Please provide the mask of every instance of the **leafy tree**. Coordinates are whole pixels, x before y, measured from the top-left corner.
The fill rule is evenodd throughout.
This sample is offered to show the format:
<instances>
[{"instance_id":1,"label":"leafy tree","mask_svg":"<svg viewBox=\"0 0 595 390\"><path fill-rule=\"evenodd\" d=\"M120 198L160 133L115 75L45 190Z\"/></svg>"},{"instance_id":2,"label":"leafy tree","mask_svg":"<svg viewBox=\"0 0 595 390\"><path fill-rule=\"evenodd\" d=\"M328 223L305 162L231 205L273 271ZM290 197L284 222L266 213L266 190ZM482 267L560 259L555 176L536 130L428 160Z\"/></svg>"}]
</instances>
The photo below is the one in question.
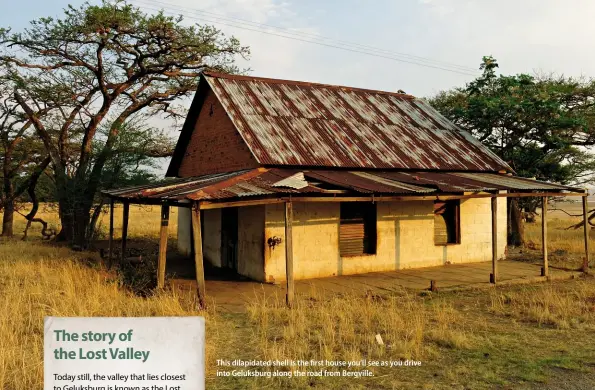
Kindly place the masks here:
<instances>
[{"instance_id":1,"label":"leafy tree","mask_svg":"<svg viewBox=\"0 0 595 390\"><path fill-rule=\"evenodd\" d=\"M17 210L17 199L28 191L33 191L40 176L45 170L49 164L49 159L43 147L35 135L30 122L26 117L18 104L12 97L11 85L7 80L0 78L0 162L2 178L2 186L0 190L0 209L3 213L2 230L2 236L12 236L14 215Z\"/></svg>"},{"instance_id":2,"label":"leafy tree","mask_svg":"<svg viewBox=\"0 0 595 390\"><path fill-rule=\"evenodd\" d=\"M102 177L101 188L106 189L151 183L160 180L156 173L160 167L160 159L172 156L175 145L175 141L165 132L148 125L149 117L137 115L133 117L125 124L120 136L114 145L110 156L105 165ZM99 141L94 146L94 156L98 156L103 146L103 142ZM100 129L102 139L108 139L109 128Z\"/></svg>"},{"instance_id":3,"label":"leafy tree","mask_svg":"<svg viewBox=\"0 0 595 390\"><path fill-rule=\"evenodd\" d=\"M180 117L184 115L184 108L175 104L179 99L189 96L196 88L200 73L206 67L228 72L239 71L233 63L238 56L247 56L249 51L234 38L227 38L217 29L207 26L187 26L182 24L182 18L173 18L160 13L149 15L129 4L119 1L111 3L105 1L100 5L85 4L79 8L67 7L61 19L43 18L31 22L30 27L22 32L0 31L0 61L10 68L17 87L14 96L35 129L51 159L57 193L62 229L58 238L68 240L78 246L86 246L93 200L103 184L105 170L117 144L126 134L130 119L140 114ZM40 116L42 102L53 106L48 115Z\"/></svg>"},{"instance_id":4,"label":"leafy tree","mask_svg":"<svg viewBox=\"0 0 595 390\"><path fill-rule=\"evenodd\" d=\"M160 159L171 156L175 147L175 141L164 132L152 127L147 124L149 117L141 115L135 115L128 120L120 131L120 136L113 146L111 153L103 169L100 187L106 189L145 184L157 182L161 179L155 175L160 166ZM104 198L97 194L88 230L88 237L94 237L97 220L103 210ZM100 155L104 141L109 135L109 127L99 129L99 140L93 144L93 159Z\"/></svg>"},{"instance_id":5,"label":"leafy tree","mask_svg":"<svg viewBox=\"0 0 595 390\"><path fill-rule=\"evenodd\" d=\"M492 57L484 57L480 68L484 73L464 87L440 93L430 101L432 105L462 128L469 131L509 164L519 176L529 177L566 184L582 185L594 181L595 159L587 148L595 144L595 81L548 75L536 76L521 74L508 76L495 74L499 63ZM510 244L522 244L520 215L516 202L511 202L510 207L512 217L509 221L512 230L509 238ZM534 211L538 204L535 199L528 198L520 204L525 210Z\"/></svg>"}]
</instances>

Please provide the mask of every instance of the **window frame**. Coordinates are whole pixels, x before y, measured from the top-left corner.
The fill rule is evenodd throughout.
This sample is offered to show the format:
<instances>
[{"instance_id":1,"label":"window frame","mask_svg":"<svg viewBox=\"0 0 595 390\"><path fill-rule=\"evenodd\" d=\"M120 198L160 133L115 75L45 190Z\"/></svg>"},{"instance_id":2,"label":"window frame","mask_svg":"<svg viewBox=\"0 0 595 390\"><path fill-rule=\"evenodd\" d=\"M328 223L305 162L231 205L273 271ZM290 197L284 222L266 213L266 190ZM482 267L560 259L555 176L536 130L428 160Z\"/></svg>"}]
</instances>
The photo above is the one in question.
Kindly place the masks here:
<instances>
[{"instance_id":1,"label":"window frame","mask_svg":"<svg viewBox=\"0 0 595 390\"><path fill-rule=\"evenodd\" d=\"M340 257L373 256L377 254L378 246L378 224L377 207L376 203L370 202L340 202L339 223L339 235L338 240ZM358 211L361 211L361 216L363 227L363 236L362 240L363 248L362 253L343 253L341 249L342 238L341 225L349 225L348 219L355 220L357 218ZM354 219L352 216L356 216Z\"/></svg>"},{"instance_id":2,"label":"window frame","mask_svg":"<svg viewBox=\"0 0 595 390\"><path fill-rule=\"evenodd\" d=\"M434 227L434 232L433 237L435 246L444 246L461 245L461 228L460 217L461 203L459 199L452 200L434 201L433 205ZM454 208L453 219L454 217L453 226L455 230L454 235L454 241L449 241L448 238L450 236L449 231L449 223L443 216L447 210L437 214L438 207L437 206L441 204L447 206L452 205L450 206ZM436 224L435 220L438 215L441 215L445 220L447 240L446 242L436 242Z\"/></svg>"}]
</instances>

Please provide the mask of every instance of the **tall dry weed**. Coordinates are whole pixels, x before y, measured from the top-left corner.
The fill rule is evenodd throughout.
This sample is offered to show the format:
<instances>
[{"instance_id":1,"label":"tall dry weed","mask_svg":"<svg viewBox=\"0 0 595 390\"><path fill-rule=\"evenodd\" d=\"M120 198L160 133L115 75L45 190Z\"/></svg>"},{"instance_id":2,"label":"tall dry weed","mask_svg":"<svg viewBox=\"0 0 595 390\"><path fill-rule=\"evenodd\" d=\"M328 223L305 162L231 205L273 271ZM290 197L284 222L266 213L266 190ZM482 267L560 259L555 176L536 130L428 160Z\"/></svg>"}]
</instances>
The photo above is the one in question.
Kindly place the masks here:
<instances>
[{"instance_id":1,"label":"tall dry weed","mask_svg":"<svg viewBox=\"0 0 595 390\"><path fill-rule=\"evenodd\" d=\"M282 300L274 301L264 301L258 295L248 309L249 316L254 324L255 337L259 339L266 359L330 360L393 359L423 359L431 346L436 344L447 347L464 348L470 345L471 341L459 319L460 314L448 303L440 299L425 298L403 291L399 294L391 296L362 296L347 294L331 296L324 300L313 298L317 296L316 292L297 298L294 308L288 309L281 304ZM375 337L379 333L384 345L380 345Z\"/></svg>"},{"instance_id":2,"label":"tall dry weed","mask_svg":"<svg viewBox=\"0 0 595 390\"><path fill-rule=\"evenodd\" d=\"M45 316L59 316L63 317L78 316L119 316L128 317L151 316L183 316L204 314L193 309L196 305L193 295L178 296L173 293L165 293L146 298L140 298L122 289L117 279L101 270L92 268L88 259L93 254L85 253L75 253L67 249L18 241L3 241L0 245L0 333L0 388L8 390L39 389L43 387L43 320Z\"/></svg>"},{"instance_id":3,"label":"tall dry weed","mask_svg":"<svg viewBox=\"0 0 595 390\"><path fill-rule=\"evenodd\" d=\"M517 290L504 292L499 290L490 291L491 308L492 312L513 316L519 320L532 322L561 329L578 328L595 329L595 284L590 280L575 283L571 289L564 289L550 283L545 286L526 286Z\"/></svg>"}]
</instances>

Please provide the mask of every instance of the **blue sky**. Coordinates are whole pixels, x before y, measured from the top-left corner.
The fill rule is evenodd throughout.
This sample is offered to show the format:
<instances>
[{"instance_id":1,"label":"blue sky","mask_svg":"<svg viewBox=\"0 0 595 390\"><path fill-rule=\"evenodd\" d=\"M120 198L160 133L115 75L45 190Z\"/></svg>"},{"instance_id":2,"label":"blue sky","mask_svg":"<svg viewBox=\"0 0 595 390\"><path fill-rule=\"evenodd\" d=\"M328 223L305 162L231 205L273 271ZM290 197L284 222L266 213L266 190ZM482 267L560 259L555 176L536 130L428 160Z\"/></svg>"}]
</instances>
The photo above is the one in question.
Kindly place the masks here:
<instances>
[{"instance_id":1,"label":"blue sky","mask_svg":"<svg viewBox=\"0 0 595 390\"><path fill-rule=\"evenodd\" d=\"M595 55L592 50L595 27L590 21L595 11L595 2L574 0L571 7L557 0L496 1L438 0L365 1L361 0L336 1L244 0L158 0L131 0L149 12L151 8L164 8L178 15L182 9L188 23L200 22L194 10L205 10L232 18L239 18L380 48L388 50L476 68L483 55L491 54L497 58L504 73L529 72L562 73L575 76L595 76ZM429 96L441 90L463 85L474 77L311 44L240 29L214 23L225 32L238 38L252 49L251 60L245 65L251 67L253 75L311 81L393 91L400 89L418 96ZM58 15L69 2L62 0L19 0L3 4L0 16L0 25L22 29L30 19L42 16ZM72 0L74 6L83 2Z\"/></svg>"},{"instance_id":2,"label":"blue sky","mask_svg":"<svg viewBox=\"0 0 595 390\"><path fill-rule=\"evenodd\" d=\"M207 11L226 18L242 19L349 42L381 48L392 53L398 52L477 69L483 55L493 55L499 60L501 73L552 73L588 77L595 76L595 53L593 49L595 2L590 0L573 0L571 6L559 0L475 0L378 0L374 1L354 0L339 1L291 0L129 0L149 12L156 8L165 8L166 12L186 15L185 23L204 23L204 15L196 10ZM401 90L420 97L431 96L442 90L458 87L473 79L478 70L464 71L472 74L462 74L311 44L215 23L210 22L229 35L234 35L251 48L252 54L249 61L240 65L253 69L251 75L326 83L389 91ZM44 16L57 16L69 2L64 0L21 0L8 2L4 0L0 14L0 26L11 26L16 30L26 27L29 20ZM172 137L177 138L180 126L155 118L151 125L170 130ZM79 6L83 1L71 0L71 4ZM161 171L165 171L168 161L163 161Z\"/></svg>"}]
</instances>

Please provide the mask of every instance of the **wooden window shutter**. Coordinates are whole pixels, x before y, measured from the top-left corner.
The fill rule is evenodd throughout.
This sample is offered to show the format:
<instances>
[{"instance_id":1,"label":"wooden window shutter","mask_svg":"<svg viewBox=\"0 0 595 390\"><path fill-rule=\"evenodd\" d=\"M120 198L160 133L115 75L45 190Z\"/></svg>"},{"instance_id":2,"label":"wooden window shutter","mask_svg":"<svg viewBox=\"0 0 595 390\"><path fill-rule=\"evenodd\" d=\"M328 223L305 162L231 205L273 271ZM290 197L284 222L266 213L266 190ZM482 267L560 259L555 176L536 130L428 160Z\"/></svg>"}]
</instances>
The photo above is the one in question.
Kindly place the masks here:
<instances>
[{"instance_id":1,"label":"wooden window shutter","mask_svg":"<svg viewBox=\"0 0 595 390\"><path fill-rule=\"evenodd\" d=\"M341 215L339 231L339 248L341 256L353 256L376 253L376 209L375 204L365 202L346 202L341 204Z\"/></svg>"}]
</instances>

